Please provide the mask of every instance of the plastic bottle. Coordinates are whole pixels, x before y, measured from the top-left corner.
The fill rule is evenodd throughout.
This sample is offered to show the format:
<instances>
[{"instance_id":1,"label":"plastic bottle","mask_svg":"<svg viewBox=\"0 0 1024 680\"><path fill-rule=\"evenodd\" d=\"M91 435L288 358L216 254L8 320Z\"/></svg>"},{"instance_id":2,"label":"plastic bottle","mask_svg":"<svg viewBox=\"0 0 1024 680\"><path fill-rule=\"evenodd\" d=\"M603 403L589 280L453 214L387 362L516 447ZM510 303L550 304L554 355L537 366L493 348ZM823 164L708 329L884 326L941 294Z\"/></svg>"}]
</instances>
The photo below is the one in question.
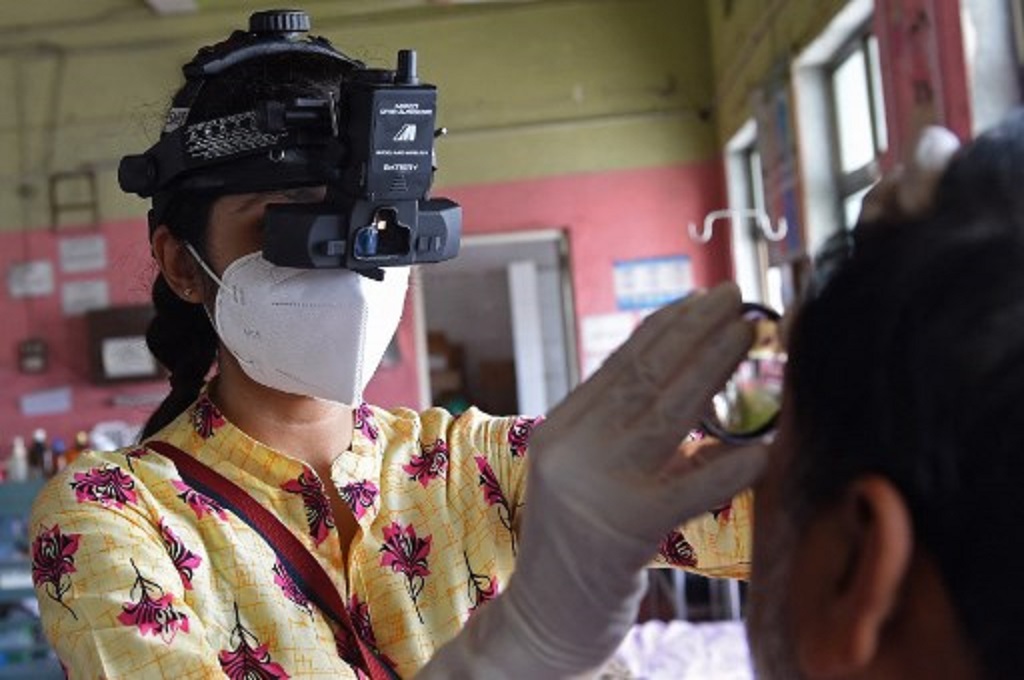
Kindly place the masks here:
<instances>
[{"instance_id":1,"label":"plastic bottle","mask_svg":"<svg viewBox=\"0 0 1024 680\"><path fill-rule=\"evenodd\" d=\"M51 445L53 465L53 473L59 472L65 468L67 464L67 446L62 438L54 438Z\"/></svg>"},{"instance_id":2,"label":"plastic bottle","mask_svg":"<svg viewBox=\"0 0 1024 680\"><path fill-rule=\"evenodd\" d=\"M33 441L29 448L28 452L29 474L34 478L51 476L53 470L53 463L52 454L47 443L47 434L45 429L39 428L33 432Z\"/></svg>"},{"instance_id":3,"label":"plastic bottle","mask_svg":"<svg viewBox=\"0 0 1024 680\"><path fill-rule=\"evenodd\" d=\"M66 452L66 461L68 465L74 462L82 453L88 449L89 445L89 434L85 431L79 431L75 437L74 443L70 449Z\"/></svg>"},{"instance_id":4,"label":"plastic bottle","mask_svg":"<svg viewBox=\"0 0 1024 680\"><path fill-rule=\"evenodd\" d=\"M28 453L26 448L24 438L17 436L13 438L11 453L7 466L7 480L11 482L22 482L28 480L29 470Z\"/></svg>"}]
</instances>

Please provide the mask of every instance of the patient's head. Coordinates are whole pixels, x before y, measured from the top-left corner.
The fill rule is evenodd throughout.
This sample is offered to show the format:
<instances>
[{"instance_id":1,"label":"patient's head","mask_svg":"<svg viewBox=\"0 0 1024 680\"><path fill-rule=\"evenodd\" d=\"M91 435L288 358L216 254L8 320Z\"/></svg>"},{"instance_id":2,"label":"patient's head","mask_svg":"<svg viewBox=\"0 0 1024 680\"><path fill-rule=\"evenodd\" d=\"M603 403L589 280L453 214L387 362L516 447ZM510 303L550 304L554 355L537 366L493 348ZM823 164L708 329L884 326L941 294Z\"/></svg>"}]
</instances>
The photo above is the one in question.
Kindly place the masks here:
<instances>
[{"instance_id":1,"label":"patient's head","mask_svg":"<svg viewBox=\"0 0 1024 680\"><path fill-rule=\"evenodd\" d=\"M1024 664L1024 590L1017 585L1017 566L1024 543L1024 115L1019 114L959 152L941 181L933 214L917 222L863 225L843 241L835 241L792 328L783 423L759 492L750 630L760 673L769 678L834 677L1018 677Z\"/></svg>"}]
</instances>

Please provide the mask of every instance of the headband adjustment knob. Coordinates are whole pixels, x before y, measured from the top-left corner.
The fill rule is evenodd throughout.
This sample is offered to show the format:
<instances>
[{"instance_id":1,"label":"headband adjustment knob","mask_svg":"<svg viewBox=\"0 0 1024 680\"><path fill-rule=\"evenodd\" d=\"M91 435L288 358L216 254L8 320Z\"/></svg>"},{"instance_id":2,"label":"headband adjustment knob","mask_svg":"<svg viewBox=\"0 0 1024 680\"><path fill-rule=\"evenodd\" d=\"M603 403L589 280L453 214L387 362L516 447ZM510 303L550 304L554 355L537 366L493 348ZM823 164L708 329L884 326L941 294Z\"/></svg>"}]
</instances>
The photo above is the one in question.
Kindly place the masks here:
<instances>
[{"instance_id":1,"label":"headband adjustment knob","mask_svg":"<svg viewBox=\"0 0 1024 680\"><path fill-rule=\"evenodd\" d=\"M304 11L296 10L271 10L253 13L250 17L249 26L250 32L254 34L281 33L286 34L307 33L311 26L309 16Z\"/></svg>"}]
</instances>

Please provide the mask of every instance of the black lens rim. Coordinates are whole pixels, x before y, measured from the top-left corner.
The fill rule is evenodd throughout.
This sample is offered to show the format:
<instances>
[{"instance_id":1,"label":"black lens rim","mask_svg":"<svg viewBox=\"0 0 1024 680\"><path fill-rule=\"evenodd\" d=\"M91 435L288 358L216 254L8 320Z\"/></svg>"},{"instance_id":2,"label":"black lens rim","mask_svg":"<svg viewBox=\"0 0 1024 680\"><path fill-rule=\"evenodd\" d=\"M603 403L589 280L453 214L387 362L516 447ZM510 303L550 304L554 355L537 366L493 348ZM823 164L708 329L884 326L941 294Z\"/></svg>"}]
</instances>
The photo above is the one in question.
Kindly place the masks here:
<instances>
[{"instance_id":1,"label":"black lens rim","mask_svg":"<svg viewBox=\"0 0 1024 680\"><path fill-rule=\"evenodd\" d=\"M725 443L734 444L747 444L761 439L772 432L777 428L780 414L776 413L773 417L761 426L750 432L740 434L729 432L719 426L713 421L705 418L700 421L700 429L707 435ZM744 318L755 319L768 319L781 325L782 316L779 312L763 304L754 302L743 302L741 306L741 314Z\"/></svg>"}]
</instances>

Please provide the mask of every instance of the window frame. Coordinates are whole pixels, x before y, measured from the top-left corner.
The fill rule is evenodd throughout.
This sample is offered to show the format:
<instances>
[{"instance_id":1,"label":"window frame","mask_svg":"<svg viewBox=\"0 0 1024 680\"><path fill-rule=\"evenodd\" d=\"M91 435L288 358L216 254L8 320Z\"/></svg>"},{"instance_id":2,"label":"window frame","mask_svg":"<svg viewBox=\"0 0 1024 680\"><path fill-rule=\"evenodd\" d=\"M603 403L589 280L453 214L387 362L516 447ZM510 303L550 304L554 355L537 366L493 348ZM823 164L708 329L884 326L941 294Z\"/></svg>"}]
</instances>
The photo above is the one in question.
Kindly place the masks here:
<instances>
[{"instance_id":1,"label":"window frame","mask_svg":"<svg viewBox=\"0 0 1024 680\"><path fill-rule=\"evenodd\" d=\"M873 34L871 22L868 22L855 31L832 56L823 67L827 92L830 138L832 146L832 170L835 180L836 202L835 207L838 223L849 228L845 212L846 202L858 193L869 188L881 178L881 159L888 147L888 133L884 101L879 101L882 90L880 63L875 70L875 63L878 58L878 38ZM874 158L863 166L845 172L842 167L841 138L838 100L836 95L835 80L838 72L856 52L862 52L863 58Z\"/></svg>"}]
</instances>

